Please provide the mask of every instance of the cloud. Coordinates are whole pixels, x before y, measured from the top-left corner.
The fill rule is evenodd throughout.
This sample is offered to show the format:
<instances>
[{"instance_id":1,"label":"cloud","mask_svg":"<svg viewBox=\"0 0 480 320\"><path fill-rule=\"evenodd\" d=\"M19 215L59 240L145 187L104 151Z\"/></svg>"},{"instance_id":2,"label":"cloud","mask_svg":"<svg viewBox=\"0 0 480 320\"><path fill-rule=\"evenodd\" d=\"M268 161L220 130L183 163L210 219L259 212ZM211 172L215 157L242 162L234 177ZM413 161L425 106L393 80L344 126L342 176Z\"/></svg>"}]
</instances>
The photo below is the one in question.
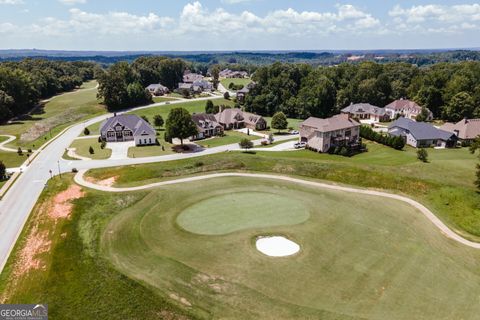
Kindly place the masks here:
<instances>
[{"instance_id":1,"label":"cloud","mask_svg":"<svg viewBox=\"0 0 480 320\"><path fill-rule=\"evenodd\" d=\"M22 4L24 3L23 0L0 0L0 5L4 4L9 5L13 5Z\"/></svg>"},{"instance_id":2,"label":"cloud","mask_svg":"<svg viewBox=\"0 0 480 320\"><path fill-rule=\"evenodd\" d=\"M58 0L60 3L71 6L73 5L80 4L84 4L88 1L84 0Z\"/></svg>"},{"instance_id":3,"label":"cloud","mask_svg":"<svg viewBox=\"0 0 480 320\"><path fill-rule=\"evenodd\" d=\"M234 4L243 3L254 1L252 0L221 0L222 3L230 4Z\"/></svg>"},{"instance_id":4,"label":"cloud","mask_svg":"<svg viewBox=\"0 0 480 320\"><path fill-rule=\"evenodd\" d=\"M427 5L422 5L412 6L408 8L404 8L398 5L389 11L389 16L393 17L395 24L399 25L399 30L404 31L411 29L423 32L456 32L463 29L476 29L480 27L480 4L472 4L450 5L452 6L442 5L431 4Z\"/></svg>"}]
</instances>

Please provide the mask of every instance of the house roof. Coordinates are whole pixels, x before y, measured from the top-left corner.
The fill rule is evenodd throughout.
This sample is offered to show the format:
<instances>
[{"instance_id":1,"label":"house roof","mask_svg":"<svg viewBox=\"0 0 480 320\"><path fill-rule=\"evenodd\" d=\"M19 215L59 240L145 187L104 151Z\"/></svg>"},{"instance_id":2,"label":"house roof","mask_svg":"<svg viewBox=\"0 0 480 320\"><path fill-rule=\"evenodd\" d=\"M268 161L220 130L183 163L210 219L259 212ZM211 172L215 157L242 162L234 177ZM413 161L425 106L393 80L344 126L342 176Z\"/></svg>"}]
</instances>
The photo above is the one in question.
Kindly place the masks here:
<instances>
[{"instance_id":1,"label":"house roof","mask_svg":"<svg viewBox=\"0 0 480 320\"><path fill-rule=\"evenodd\" d=\"M192 115L192 119L197 126L198 131L200 132L204 132L205 130L212 129L219 127L223 127L217 122L215 115L211 114L203 113L197 113Z\"/></svg>"},{"instance_id":2,"label":"house roof","mask_svg":"<svg viewBox=\"0 0 480 320\"><path fill-rule=\"evenodd\" d=\"M198 80L202 80L204 78L201 74L191 73L186 73L188 74L184 74L183 78L183 82L186 83L192 83Z\"/></svg>"},{"instance_id":3,"label":"house roof","mask_svg":"<svg viewBox=\"0 0 480 320\"><path fill-rule=\"evenodd\" d=\"M146 88L149 90L158 90L156 89L164 90L168 88L160 84L151 84Z\"/></svg>"},{"instance_id":4,"label":"house roof","mask_svg":"<svg viewBox=\"0 0 480 320\"><path fill-rule=\"evenodd\" d=\"M423 122L417 122L413 120L402 117L398 119L389 126L389 133L396 136L404 134L404 131L408 131L418 140L438 140L438 139L446 141L451 139L454 135L453 133L439 129L430 124Z\"/></svg>"},{"instance_id":5,"label":"house roof","mask_svg":"<svg viewBox=\"0 0 480 320\"><path fill-rule=\"evenodd\" d=\"M349 118L348 115L340 114L326 119L311 117L301 123L301 126L306 126L314 128L318 131L323 132L328 132L360 126L361 124L354 120Z\"/></svg>"},{"instance_id":6,"label":"house roof","mask_svg":"<svg viewBox=\"0 0 480 320\"><path fill-rule=\"evenodd\" d=\"M144 132L149 135L155 135L156 131L152 127L151 125L147 123L144 119L136 115L118 115L107 119L103 122L99 131L103 134L110 130L115 130L114 128L118 123L125 128L122 129L128 129L132 131L134 136L140 135Z\"/></svg>"},{"instance_id":7,"label":"house roof","mask_svg":"<svg viewBox=\"0 0 480 320\"><path fill-rule=\"evenodd\" d=\"M440 129L450 132L454 133L458 132L458 137L463 140L469 140L474 139L480 135L480 119L464 119L456 123L447 123L443 125Z\"/></svg>"},{"instance_id":8,"label":"house roof","mask_svg":"<svg viewBox=\"0 0 480 320\"><path fill-rule=\"evenodd\" d=\"M342 112L347 113L365 113L383 116L387 113L385 109L366 103L359 103L357 104L352 104L349 106L341 110Z\"/></svg>"},{"instance_id":9,"label":"house roof","mask_svg":"<svg viewBox=\"0 0 480 320\"><path fill-rule=\"evenodd\" d=\"M243 121L248 124L256 125L259 121L263 120L263 116L256 115L251 113L245 112L238 108L227 108L215 115L218 122L224 124L228 125L236 122Z\"/></svg>"},{"instance_id":10,"label":"house roof","mask_svg":"<svg viewBox=\"0 0 480 320\"><path fill-rule=\"evenodd\" d=\"M389 104L384 108L389 109L391 109L399 111L400 110L411 109L416 110L414 109L421 110L421 108L416 102L409 100L404 99L400 99L400 100L393 101L393 102Z\"/></svg>"}]
</instances>

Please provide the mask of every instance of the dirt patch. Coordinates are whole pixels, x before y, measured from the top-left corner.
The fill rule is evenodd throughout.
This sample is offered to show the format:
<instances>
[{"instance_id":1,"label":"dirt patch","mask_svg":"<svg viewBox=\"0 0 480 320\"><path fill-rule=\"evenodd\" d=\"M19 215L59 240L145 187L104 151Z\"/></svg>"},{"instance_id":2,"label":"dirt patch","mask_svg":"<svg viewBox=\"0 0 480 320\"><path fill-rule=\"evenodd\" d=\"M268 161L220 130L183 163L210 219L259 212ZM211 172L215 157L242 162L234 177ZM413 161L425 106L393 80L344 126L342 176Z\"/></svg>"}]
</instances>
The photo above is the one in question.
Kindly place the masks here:
<instances>
[{"instance_id":1,"label":"dirt patch","mask_svg":"<svg viewBox=\"0 0 480 320\"><path fill-rule=\"evenodd\" d=\"M193 279L194 283L207 285L209 288L217 293L223 293L229 291L231 288L227 282L225 282L224 278L219 276L211 276L204 274L197 274Z\"/></svg>"},{"instance_id":2,"label":"dirt patch","mask_svg":"<svg viewBox=\"0 0 480 320\"><path fill-rule=\"evenodd\" d=\"M49 217L55 220L69 217L71 213L73 206L70 200L78 199L84 196L84 192L82 190L78 185L72 185L66 190L62 192L55 196L53 200L53 204L51 210L49 210Z\"/></svg>"},{"instance_id":3,"label":"dirt patch","mask_svg":"<svg viewBox=\"0 0 480 320\"><path fill-rule=\"evenodd\" d=\"M32 230L27 239L23 248L20 252L18 256L14 273L15 277L21 276L31 270L36 270L40 269L45 268L44 262L37 256L50 250L51 242L48 238L48 232L39 232L36 225Z\"/></svg>"},{"instance_id":4,"label":"dirt patch","mask_svg":"<svg viewBox=\"0 0 480 320\"><path fill-rule=\"evenodd\" d=\"M85 180L89 182L94 183L100 186L108 187L112 187L116 182L118 180L119 176L115 176L102 180L97 180L93 178L89 177L86 177Z\"/></svg>"}]
</instances>

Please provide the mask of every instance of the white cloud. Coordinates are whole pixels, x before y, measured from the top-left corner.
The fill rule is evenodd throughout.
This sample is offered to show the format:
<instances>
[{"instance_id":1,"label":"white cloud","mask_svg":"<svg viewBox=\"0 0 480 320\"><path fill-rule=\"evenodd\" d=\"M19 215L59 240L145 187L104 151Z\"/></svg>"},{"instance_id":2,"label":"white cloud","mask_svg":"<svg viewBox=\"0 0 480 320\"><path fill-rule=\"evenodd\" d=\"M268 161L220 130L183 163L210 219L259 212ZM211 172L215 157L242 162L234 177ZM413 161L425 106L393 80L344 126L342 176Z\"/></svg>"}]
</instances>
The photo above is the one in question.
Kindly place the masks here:
<instances>
[{"instance_id":1,"label":"white cloud","mask_svg":"<svg viewBox=\"0 0 480 320\"><path fill-rule=\"evenodd\" d=\"M389 16L393 17L395 23L402 25L401 30L414 29L425 32L436 32L440 31L447 32L457 32L463 29L476 29L480 27L480 4L474 4L452 5L451 6L434 4L413 6L409 8L404 8L398 5L389 11Z\"/></svg>"},{"instance_id":2,"label":"white cloud","mask_svg":"<svg viewBox=\"0 0 480 320\"><path fill-rule=\"evenodd\" d=\"M84 4L88 1L84 0L57 0L63 4L71 6L73 5L80 4Z\"/></svg>"},{"instance_id":3,"label":"white cloud","mask_svg":"<svg viewBox=\"0 0 480 320\"><path fill-rule=\"evenodd\" d=\"M252 0L221 0L222 3L230 4L234 4L243 3L254 1Z\"/></svg>"},{"instance_id":4,"label":"white cloud","mask_svg":"<svg viewBox=\"0 0 480 320\"><path fill-rule=\"evenodd\" d=\"M0 5L4 4L11 5L22 4L24 3L23 0L0 0Z\"/></svg>"}]
</instances>

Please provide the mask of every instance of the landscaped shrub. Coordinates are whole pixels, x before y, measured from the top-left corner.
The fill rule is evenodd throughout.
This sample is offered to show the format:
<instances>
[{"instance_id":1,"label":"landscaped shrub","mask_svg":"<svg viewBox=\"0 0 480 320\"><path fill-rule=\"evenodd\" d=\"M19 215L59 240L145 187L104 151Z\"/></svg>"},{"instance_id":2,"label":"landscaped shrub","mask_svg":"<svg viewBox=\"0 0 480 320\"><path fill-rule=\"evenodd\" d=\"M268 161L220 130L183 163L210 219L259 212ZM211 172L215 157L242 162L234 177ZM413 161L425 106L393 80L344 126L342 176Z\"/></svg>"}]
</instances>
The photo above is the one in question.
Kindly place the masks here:
<instances>
[{"instance_id":1,"label":"landscaped shrub","mask_svg":"<svg viewBox=\"0 0 480 320\"><path fill-rule=\"evenodd\" d=\"M86 136L90 135L90 130L86 127L84 130L84 135Z\"/></svg>"},{"instance_id":2,"label":"landscaped shrub","mask_svg":"<svg viewBox=\"0 0 480 320\"><path fill-rule=\"evenodd\" d=\"M89 147L89 152L90 154L94 154L94 150L92 146Z\"/></svg>"},{"instance_id":3,"label":"landscaped shrub","mask_svg":"<svg viewBox=\"0 0 480 320\"><path fill-rule=\"evenodd\" d=\"M106 147L106 142L104 141L102 141L100 146L102 150L103 149Z\"/></svg>"},{"instance_id":4,"label":"landscaped shrub","mask_svg":"<svg viewBox=\"0 0 480 320\"><path fill-rule=\"evenodd\" d=\"M360 135L361 137L393 148L397 150L401 150L405 147L405 142L403 138L399 136L393 136L380 133L374 131L370 126L362 125L360 128Z\"/></svg>"}]
</instances>

